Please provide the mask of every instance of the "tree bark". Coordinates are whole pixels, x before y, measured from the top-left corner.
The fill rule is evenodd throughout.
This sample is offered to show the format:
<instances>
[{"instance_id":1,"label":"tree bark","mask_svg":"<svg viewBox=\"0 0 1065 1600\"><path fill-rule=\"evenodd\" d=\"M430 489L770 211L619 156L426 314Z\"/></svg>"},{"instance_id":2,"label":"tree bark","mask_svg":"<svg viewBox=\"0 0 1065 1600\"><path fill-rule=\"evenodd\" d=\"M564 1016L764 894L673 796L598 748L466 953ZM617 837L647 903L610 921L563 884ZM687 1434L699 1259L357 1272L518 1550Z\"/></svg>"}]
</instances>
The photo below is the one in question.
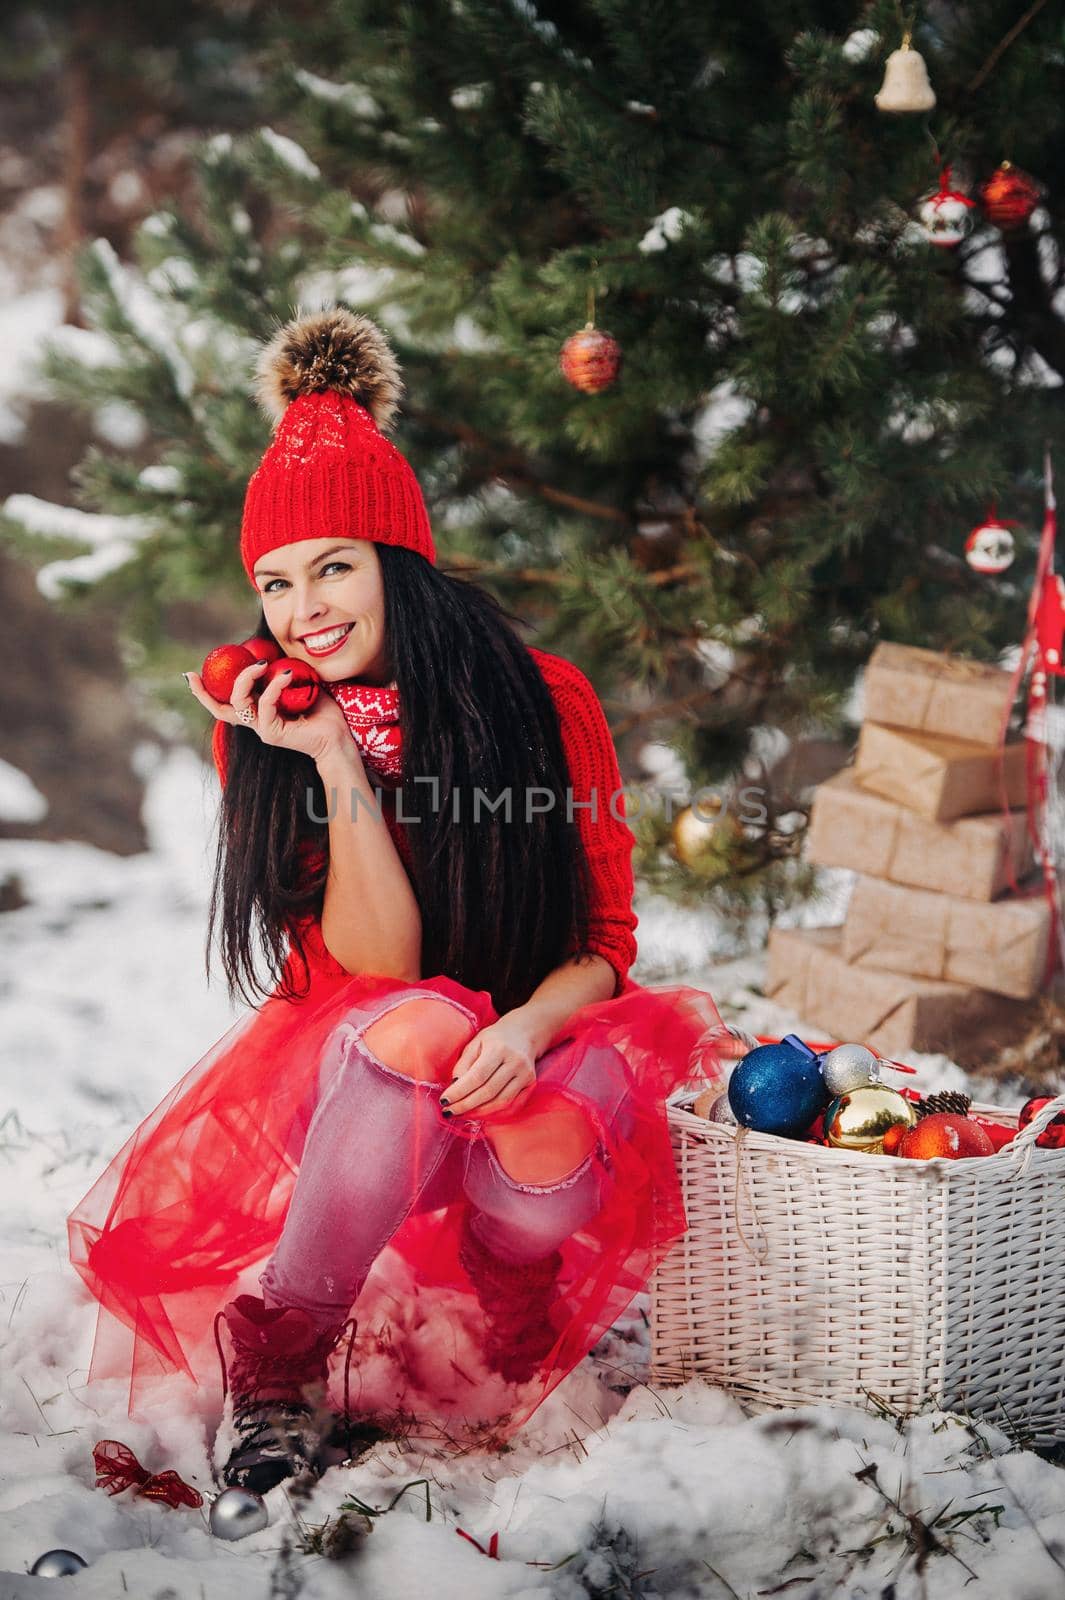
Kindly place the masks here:
<instances>
[{"instance_id":1,"label":"tree bark","mask_svg":"<svg viewBox=\"0 0 1065 1600\"><path fill-rule=\"evenodd\" d=\"M91 63L98 18L88 10L78 16L73 27L62 79L64 134L64 152L62 172L64 211L60 232L62 267L61 283L64 300L64 323L84 327L77 271L77 255L86 237L86 182L92 151L92 106Z\"/></svg>"}]
</instances>

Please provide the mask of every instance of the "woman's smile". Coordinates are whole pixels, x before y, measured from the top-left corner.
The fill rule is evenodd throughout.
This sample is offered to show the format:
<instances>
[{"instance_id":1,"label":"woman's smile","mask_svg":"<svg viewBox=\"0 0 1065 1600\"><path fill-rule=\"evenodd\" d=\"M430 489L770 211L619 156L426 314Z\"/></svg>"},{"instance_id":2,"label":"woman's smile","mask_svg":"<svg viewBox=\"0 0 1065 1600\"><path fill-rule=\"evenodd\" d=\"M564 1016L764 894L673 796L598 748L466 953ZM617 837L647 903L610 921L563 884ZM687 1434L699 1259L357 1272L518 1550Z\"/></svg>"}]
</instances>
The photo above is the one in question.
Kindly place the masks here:
<instances>
[{"instance_id":1,"label":"woman's smile","mask_svg":"<svg viewBox=\"0 0 1065 1600\"><path fill-rule=\"evenodd\" d=\"M355 624L351 622L329 629L303 636L299 643L310 654L316 656L328 655L339 649L349 635Z\"/></svg>"}]
</instances>

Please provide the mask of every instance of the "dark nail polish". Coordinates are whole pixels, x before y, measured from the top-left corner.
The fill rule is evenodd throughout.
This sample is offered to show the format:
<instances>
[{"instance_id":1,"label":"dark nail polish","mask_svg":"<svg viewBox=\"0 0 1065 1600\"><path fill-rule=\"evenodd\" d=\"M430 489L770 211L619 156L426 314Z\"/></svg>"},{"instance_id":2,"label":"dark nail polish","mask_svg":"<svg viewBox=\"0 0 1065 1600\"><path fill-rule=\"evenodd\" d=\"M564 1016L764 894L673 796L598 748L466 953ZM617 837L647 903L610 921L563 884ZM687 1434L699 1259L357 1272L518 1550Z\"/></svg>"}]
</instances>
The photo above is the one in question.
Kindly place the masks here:
<instances>
[{"instance_id":1,"label":"dark nail polish","mask_svg":"<svg viewBox=\"0 0 1065 1600\"><path fill-rule=\"evenodd\" d=\"M189 673L182 673L182 676L185 682L187 687L191 687L189 681Z\"/></svg>"},{"instance_id":2,"label":"dark nail polish","mask_svg":"<svg viewBox=\"0 0 1065 1600\"><path fill-rule=\"evenodd\" d=\"M284 669L280 676L288 676L292 675L292 669Z\"/></svg>"},{"instance_id":3,"label":"dark nail polish","mask_svg":"<svg viewBox=\"0 0 1065 1600\"><path fill-rule=\"evenodd\" d=\"M452 1117L453 1113L449 1110L445 1110L441 1113L445 1119L449 1119Z\"/></svg>"},{"instance_id":4,"label":"dark nail polish","mask_svg":"<svg viewBox=\"0 0 1065 1600\"><path fill-rule=\"evenodd\" d=\"M440 1104L443 1108L449 1105L449 1100L445 1097L441 1097Z\"/></svg>"}]
</instances>

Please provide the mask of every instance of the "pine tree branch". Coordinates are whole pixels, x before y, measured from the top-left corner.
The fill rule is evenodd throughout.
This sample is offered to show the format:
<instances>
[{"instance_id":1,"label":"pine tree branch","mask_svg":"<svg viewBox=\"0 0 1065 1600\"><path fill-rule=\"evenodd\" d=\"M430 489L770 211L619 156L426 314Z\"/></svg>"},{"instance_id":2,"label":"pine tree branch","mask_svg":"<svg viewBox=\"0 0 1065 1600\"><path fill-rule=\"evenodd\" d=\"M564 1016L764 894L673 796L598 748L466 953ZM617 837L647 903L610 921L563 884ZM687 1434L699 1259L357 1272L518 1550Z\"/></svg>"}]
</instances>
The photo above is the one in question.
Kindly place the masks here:
<instances>
[{"instance_id":1,"label":"pine tree branch","mask_svg":"<svg viewBox=\"0 0 1065 1600\"><path fill-rule=\"evenodd\" d=\"M1045 4L1045 0L1034 0L1028 11L1024 13L993 49L977 73L966 87L966 94L971 95L979 88L996 65L998 61L1023 30L1034 18Z\"/></svg>"},{"instance_id":2,"label":"pine tree branch","mask_svg":"<svg viewBox=\"0 0 1065 1600\"><path fill-rule=\"evenodd\" d=\"M553 487L538 478L524 456L512 449L508 450L470 426L457 420L409 407L406 413L415 420L472 446L487 456L493 466L493 475L504 481L526 489L543 499L583 515L629 527L633 526L634 518L621 509L590 500Z\"/></svg>"},{"instance_id":3,"label":"pine tree branch","mask_svg":"<svg viewBox=\"0 0 1065 1600\"><path fill-rule=\"evenodd\" d=\"M611 725L612 735L619 737L647 721L680 713L719 698L735 683L743 683L755 691L757 696L763 696L767 686L765 675L752 678L739 671L732 671L723 684L702 687L669 701L657 702L652 706L631 712ZM604 699L604 707L611 704L610 699Z\"/></svg>"},{"instance_id":4,"label":"pine tree branch","mask_svg":"<svg viewBox=\"0 0 1065 1600\"><path fill-rule=\"evenodd\" d=\"M563 585L571 575L559 569L518 568L486 563L458 561L440 562L441 571L501 581L509 580L527 584ZM706 577L699 568L691 564L681 563L672 567L642 573L642 579L648 586L659 587L669 583Z\"/></svg>"}]
</instances>

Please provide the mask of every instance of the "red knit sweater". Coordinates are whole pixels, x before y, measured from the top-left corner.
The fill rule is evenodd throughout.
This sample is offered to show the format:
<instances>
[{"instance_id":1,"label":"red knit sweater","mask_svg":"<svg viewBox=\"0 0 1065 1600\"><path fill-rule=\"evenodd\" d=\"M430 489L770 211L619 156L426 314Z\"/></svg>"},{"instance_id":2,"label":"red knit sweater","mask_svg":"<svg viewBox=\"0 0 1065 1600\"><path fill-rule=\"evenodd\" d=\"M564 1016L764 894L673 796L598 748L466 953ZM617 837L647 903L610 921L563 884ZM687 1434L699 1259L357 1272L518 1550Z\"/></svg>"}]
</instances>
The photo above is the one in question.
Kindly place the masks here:
<instances>
[{"instance_id":1,"label":"red knit sweater","mask_svg":"<svg viewBox=\"0 0 1065 1600\"><path fill-rule=\"evenodd\" d=\"M616 754L605 714L591 683L579 668L560 657L532 647L529 651L539 668L556 707L565 757L569 768L574 819L589 859L592 888L588 939L584 948L604 956L616 971L615 995L619 992L638 951L634 934L638 920L632 908L634 884L631 862L634 837L625 819L626 809ZM382 813L402 861L410 873L411 857L405 822L394 817L393 791L382 789ZM300 926L310 961L336 972L344 971L325 948L318 921ZM211 748L220 780L224 786L228 751L228 724L216 723ZM595 791L595 810L589 805ZM564 954L574 954L574 944Z\"/></svg>"}]
</instances>

